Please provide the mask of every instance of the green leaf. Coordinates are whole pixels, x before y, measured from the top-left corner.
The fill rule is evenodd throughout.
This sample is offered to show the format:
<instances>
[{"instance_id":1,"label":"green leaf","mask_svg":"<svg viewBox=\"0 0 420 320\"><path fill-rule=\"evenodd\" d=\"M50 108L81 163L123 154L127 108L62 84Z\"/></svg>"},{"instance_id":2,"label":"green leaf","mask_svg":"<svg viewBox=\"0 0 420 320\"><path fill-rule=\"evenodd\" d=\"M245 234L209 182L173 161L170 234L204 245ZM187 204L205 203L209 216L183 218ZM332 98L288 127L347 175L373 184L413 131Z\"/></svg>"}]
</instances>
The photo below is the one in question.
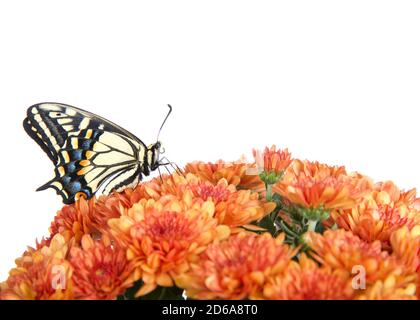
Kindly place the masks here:
<instances>
[{"instance_id":1,"label":"green leaf","mask_svg":"<svg viewBox=\"0 0 420 320\"><path fill-rule=\"evenodd\" d=\"M267 215L258 223L258 227L259 226L266 229L270 234L274 236L276 232L276 229L273 220L271 219L271 215Z\"/></svg>"},{"instance_id":2,"label":"green leaf","mask_svg":"<svg viewBox=\"0 0 420 320\"><path fill-rule=\"evenodd\" d=\"M139 280L130 288L127 289L123 295L118 296L117 300L134 300L138 298L135 298L135 295L139 289L140 289L143 284L143 281Z\"/></svg>"}]
</instances>

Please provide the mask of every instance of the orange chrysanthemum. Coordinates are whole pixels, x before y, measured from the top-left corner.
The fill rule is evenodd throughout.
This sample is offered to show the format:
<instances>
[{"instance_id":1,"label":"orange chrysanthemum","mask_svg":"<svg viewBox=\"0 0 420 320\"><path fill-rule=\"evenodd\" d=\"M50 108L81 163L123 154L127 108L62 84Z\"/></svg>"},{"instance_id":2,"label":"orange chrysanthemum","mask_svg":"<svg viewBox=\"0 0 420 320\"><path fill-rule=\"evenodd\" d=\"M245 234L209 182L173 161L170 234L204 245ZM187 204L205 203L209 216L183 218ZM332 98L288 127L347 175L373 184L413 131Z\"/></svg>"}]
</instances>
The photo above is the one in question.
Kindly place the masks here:
<instances>
[{"instance_id":1,"label":"orange chrysanthemum","mask_svg":"<svg viewBox=\"0 0 420 320\"><path fill-rule=\"evenodd\" d=\"M404 226L410 229L420 224L420 212L413 207L414 203L414 195L412 190L407 193L400 192L393 183L388 182L386 183L377 184L373 190L363 198L363 201L354 207L336 211L332 213L331 220L341 228L350 230L364 240L370 242L377 240L381 241L383 248L389 250L390 246L390 237L393 232Z\"/></svg>"},{"instance_id":2,"label":"orange chrysanthemum","mask_svg":"<svg viewBox=\"0 0 420 320\"><path fill-rule=\"evenodd\" d=\"M269 277L273 276L283 271L289 264L296 251L283 243L284 236L280 236L275 239L269 234L260 235L245 233L239 233L220 243L209 246L196 263L192 265L191 271L180 276L176 280L177 285L186 290L186 295L191 298L198 299L244 299L249 298L254 299L261 298L264 285Z\"/></svg>"},{"instance_id":3,"label":"orange chrysanthemum","mask_svg":"<svg viewBox=\"0 0 420 320\"><path fill-rule=\"evenodd\" d=\"M417 299L420 299L420 226L418 225L410 230L407 226L403 227L392 234L390 238L390 241L392 249L392 255L394 256L405 265L407 272L417 273ZM401 290L401 294L407 293L407 294L411 293ZM411 299L408 296L407 299Z\"/></svg>"},{"instance_id":4,"label":"orange chrysanthemum","mask_svg":"<svg viewBox=\"0 0 420 320\"><path fill-rule=\"evenodd\" d=\"M390 275L407 275L411 276L405 269L403 264L394 257L390 256L387 252L381 250L381 243L377 241L370 243L365 242L355 235L350 232L341 229L336 231L328 230L322 235L314 232L309 232L305 234L305 239L307 243L316 253L315 258L322 264L330 267L334 269L343 269L352 274L356 266L362 268L365 272L365 276L366 284L372 284L379 280L384 281Z\"/></svg>"},{"instance_id":5,"label":"orange chrysanthemum","mask_svg":"<svg viewBox=\"0 0 420 320\"><path fill-rule=\"evenodd\" d=\"M96 299L107 300L116 299L122 292L133 284L129 279L130 267L126 257L126 251L116 244L112 244L108 238L104 236L101 240L95 241L88 235L84 235L81 241L81 247L73 247L70 252L70 260L73 270L73 274L72 278L74 286L74 295L75 299L91 300Z\"/></svg>"},{"instance_id":6,"label":"orange chrysanthemum","mask_svg":"<svg viewBox=\"0 0 420 320\"><path fill-rule=\"evenodd\" d=\"M302 161L297 159L294 159L288 169L285 178L287 180L293 179L298 176L312 177L321 180L330 177L334 177L336 178L348 175L344 166L332 166L314 161L315 162L306 160Z\"/></svg>"},{"instance_id":7,"label":"orange chrysanthemum","mask_svg":"<svg viewBox=\"0 0 420 320\"><path fill-rule=\"evenodd\" d=\"M409 207L414 207L416 200L416 189L412 189L405 192L401 190L391 181L387 181L385 182L380 182L376 184L373 190L371 195L372 197L378 205L386 205L398 207L401 203Z\"/></svg>"},{"instance_id":8,"label":"orange chrysanthemum","mask_svg":"<svg viewBox=\"0 0 420 320\"><path fill-rule=\"evenodd\" d=\"M226 201L218 202L216 205L216 217L220 223L228 225L232 227L244 226L254 221L258 221L274 210L276 206L274 202L263 202L258 199L258 194L254 193L249 190L241 190L230 195Z\"/></svg>"},{"instance_id":9,"label":"orange chrysanthemum","mask_svg":"<svg viewBox=\"0 0 420 320\"><path fill-rule=\"evenodd\" d=\"M358 288L356 299L383 300L388 299L392 300L399 299L411 299L415 297L417 277L416 273L405 265L406 261L403 261L397 252L391 256L386 251L382 251L380 242L367 243L351 233L342 229L335 231L329 230L322 235L311 232L306 235L306 239L311 247L317 254L316 259L321 263L334 269L344 270L356 276L363 269L362 277L365 283L365 288Z\"/></svg>"},{"instance_id":10,"label":"orange chrysanthemum","mask_svg":"<svg viewBox=\"0 0 420 320\"><path fill-rule=\"evenodd\" d=\"M330 177L324 179L319 181L311 177L298 177L296 181L290 184L281 182L273 187L273 191L283 196L293 203L306 208L317 208L321 207L327 209L348 208L353 206L357 201L360 195L360 191L347 181Z\"/></svg>"},{"instance_id":11,"label":"orange chrysanthemum","mask_svg":"<svg viewBox=\"0 0 420 320\"><path fill-rule=\"evenodd\" d=\"M275 277L270 278L264 289L264 297L273 300L345 300L352 299L355 294L348 272L338 269L334 270L326 266L320 267L312 260L308 259L306 255L302 254L299 259L299 263L292 261L285 272Z\"/></svg>"},{"instance_id":12,"label":"orange chrysanthemum","mask_svg":"<svg viewBox=\"0 0 420 320\"><path fill-rule=\"evenodd\" d=\"M419 215L418 211L413 209L411 210L405 206L401 206L397 208L386 206L381 206L374 208L366 206L366 202L353 208L335 212L332 215L333 219L338 226L347 230L350 230L364 240L370 242L377 240L381 241L383 248L388 250L390 246L389 241L393 232L404 226L405 226L411 229L418 224L417 222Z\"/></svg>"},{"instance_id":13,"label":"orange chrysanthemum","mask_svg":"<svg viewBox=\"0 0 420 320\"><path fill-rule=\"evenodd\" d=\"M396 231L391 235L390 240L392 251L392 255L396 257L400 261L404 264L408 272L418 272L420 277L420 225L419 225L410 230L407 226L405 226ZM420 295L420 289L419 292Z\"/></svg>"},{"instance_id":14,"label":"orange chrysanthemum","mask_svg":"<svg viewBox=\"0 0 420 320\"><path fill-rule=\"evenodd\" d=\"M272 145L271 148L266 147L262 153L258 150L253 149L253 154L258 168L262 171L278 174L283 173L285 169L289 166L292 161L291 159L291 155L287 149L283 150L277 149L275 145Z\"/></svg>"},{"instance_id":15,"label":"orange chrysanthemum","mask_svg":"<svg viewBox=\"0 0 420 320\"><path fill-rule=\"evenodd\" d=\"M257 173L249 174L248 173L254 166L253 164L249 164L241 161L239 162L225 162L220 160L215 163L208 163L196 161L197 162L188 163L185 168L185 173L192 173L198 176L202 179L210 182L216 185L219 180L223 178L227 180L228 184L233 184L239 189L251 189L257 191L264 191L264 184L260 179Z\"/></svg>"},{"instance_id":16,"label":"orange chrysanthemum","mask_svg":"<svg viewBox=\"0 0 420 320\"><path fill-rule=\"evenodd\" d=\"M73 299L71 275L72 277L72 270L70 264L65 260L68 252L68 245L62 235L58 234L52 238L49 246L45 246L38 250L30 248L21 258L16 261L17 267L11 270L7 281L0 285L0 300L48 300Z\"/></svg>"},{"instance_id":17,"label":"orange chrysanthemum","mask_svg":"<svg viewBox=\"0 0 420 320\"><path fill-rule=\"evenodd\" d=\"M369 186L369 182L364 179L346 174L344 167L330 167L326 165L306 161L304 162L296 160L288 171L283 179L273 187L273 191L281 195L293 203L306 208L322 208L327 209L350 208L356 204Z\"/></svg>"},{"instance_id":18,"label":"orange chrysanthemum","mask_svg":"<svg viewBox=\"0 0 420 320\"><path fill-rule=\"evenodd\" d=\"M404 278L401 282L401 277L394 275L390 275L384 280L378 280L371 286L367 290L357 297L358 300L416 300L416 286L415 282L407 282Z\"/></svg>"},{"instance_id":19,"label":"orange chrysanthemum","mask_svg":"<svg viewBox=\"0 0 420 320\"><path fill-rule=\"evenodd\" d=\"M159 201L142 199L130 209L124 211L120 218L109 220L112 234L127 248L127 257L133 263L134 269L132 276L134 280L142 279L144 283L141 289L137 292L137 296L144 295L154 290L158 285L168 287L173 286L173 279L184 272L188 271L190 264L198 259L198 255L204 251L210 243L226 238L230 233L229 227L222 225L218 225L217 219L214 218L214 204L210 201L194 201L190 193L186 193L182 201L171 195L162 196Z\"/></svg>"},{"instance_id":20,"label":"orange chrysanthemum","mask_svg":"<svg viewBox=\"0 0 420 320\"><path fill-rule=\"evenodd\" d=\"M261 220L265 216L273 211L276 206L274 202L269 202L269 203L259 200L259 194L248 190L242 190L236 191L236 189L233 185L229 185L225 179L220 179L216 186L206 181L202 182L198 181L189 184L188 188L193 192L194 196L198 197L204 200L210 200L214 202L215 206L215 216L218 220L220 224L228 225L232 227L243 226L255 221Z\"/></svg>"},{"instance_id":21,"label":"orange chrysanthemum","mask_svg":"<svg viewBox=\"0 0 420 320\"><path fill-rule=\"evenodd\" d=\"M96 202L93 210L89 210L89 217L92 222L93 229L98 232L105 235L110 235L108 223L108 220L112 218L118 218L120 215L123 208L130 208L132 204L127 195L129 189L127 189L120 193L115 193L115 192L108 196L100 196Z\"/></svg>"},{"instance_id":22,"label":"orange chrysanthemum","mask_svg":"<svg viewBox=\"0 0 420 320\"><path fill-rule=\"evenodd\" d=\"M103 195L98 198L94 197L92 199L86 200L82 197L72 204L64 206L57 214L49 229L51 234L50 238L59 233L63 235L68 240L74 237L77 243L80 243L81 238L85 235L91 235L98 239L102 234L109 235L109 228L107 222L109 219L119 217L121 208L128 208L132 206L126 191L119 193L113 193L108 196Z\"/></svg>"},{"instance_id":23,"label":"orange chrysanthemum","mask_svg":"<svg viewBox=\"0 0 420 320\"><path fill-rule=\"evenodd\" d=\"M95 230L91 218L91 213L94 209L95 199L87 200L81 198L73 204L64 206L57 214L52 222L49 230L52 238L57 234L61 234L68 240L73 237L75 238L76 242L79 242L83 235L93 233Z\"/></svg>"},{"instance_id":24,"label":"orange chrysanthemum","mask_svg":"<svg viewBox=\"0 0 420 320\"><path fill-rule=\"evenodd\" d=\"M180 199L184 198L185 194L190 193L192 198L199 201L210 201L214 203L215 207L215 216L218 220L220 224L224 224L233 227L242 226L261 219L274 210L275 206L273 202L268 203L259 199L260 197L258 193L247 190L237 190L233 184L229 184L225 178L221 178L216 184L203 179L196 175L189 173L184 176L177 174L170 176L166 176L161 180L154 180L145 183L135 189L133 193L141 194L141 198L157 200L166 195L172 195Z\"/></svg>"}]
</instances>

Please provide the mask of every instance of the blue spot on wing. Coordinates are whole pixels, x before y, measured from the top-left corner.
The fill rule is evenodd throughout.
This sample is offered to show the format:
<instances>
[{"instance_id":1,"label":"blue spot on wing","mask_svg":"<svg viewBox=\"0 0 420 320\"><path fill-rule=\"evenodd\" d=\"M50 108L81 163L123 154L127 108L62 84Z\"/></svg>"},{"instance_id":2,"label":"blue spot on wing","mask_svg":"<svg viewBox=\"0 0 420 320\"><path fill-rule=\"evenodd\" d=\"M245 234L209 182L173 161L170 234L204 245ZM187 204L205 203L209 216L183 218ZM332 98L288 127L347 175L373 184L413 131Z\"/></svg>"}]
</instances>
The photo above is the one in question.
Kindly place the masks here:
<instances>
[{"instance_id":1,"label":"blue spot on wing","mask_svg":"<svg viewBox=\"0 0 420 320\"><path fill-rule=\"evenodd\" d=\"M79 149L77 150L72 150L71 153L70 158L73 160L81 160L82 156L82 151L84 151Z\"/></svg>"},{"instance_id":2,"label":"blue spot on wing","mask_svg":"<svg viewBox=\"0 0 420 320\"><path fill-rule=\"evenodd\" d=\"M64 185L66 185L70 183L71 179L72 178L68 175L64 175L66 176L62 177L62 181Z\"/></svg>"},{"instance_id":3,"label":"blue spot on wing","mask_svg":"<svg viewBox=\"0 0 420 320\"><path fill-rule=\"evenodd\" d=\"M83 140L81 144L81 148L85 150L89 150L90 149L91 141L92 140Z\"/></svg>"},{"instance_id":4,"label":"blue spot on wing","mask_svg":"<svg viewBox=\"0 0 420 320\"><path fill-rule=\"evenodd\" d=\"M81 183L78 181L73 181L68 184L66 189L72 194L76 194L77 192L81 191L82 187Z\"/></svg>"}]
</instances>

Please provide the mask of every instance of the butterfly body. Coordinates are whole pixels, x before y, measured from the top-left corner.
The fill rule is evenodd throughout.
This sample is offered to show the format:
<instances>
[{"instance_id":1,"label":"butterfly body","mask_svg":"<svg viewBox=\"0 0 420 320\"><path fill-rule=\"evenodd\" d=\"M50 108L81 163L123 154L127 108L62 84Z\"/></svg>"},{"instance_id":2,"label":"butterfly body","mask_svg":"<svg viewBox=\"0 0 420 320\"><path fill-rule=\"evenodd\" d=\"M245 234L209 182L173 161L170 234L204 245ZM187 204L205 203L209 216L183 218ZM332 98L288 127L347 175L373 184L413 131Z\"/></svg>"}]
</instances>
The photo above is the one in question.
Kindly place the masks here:
<instances>
[{"instance_id":1,"label":"butterfly body","mask_svg":"<svg viewBox=\"0 0 420 320\"><path fill-rule=\"evenodd\" d=\"M58 103L41 103L29 107L23 125L25 130L41 147L47 154L55 166L55 177L36 190L52 188L63 197L63 203L72 203L80 197L91 198L103 186L105 194L137 185L143 176L147 176L161 165L159 158L161 145L159 141L147 146L138 138L131 133L106 119L81 109Z\"/></svg>"}]
</instances>

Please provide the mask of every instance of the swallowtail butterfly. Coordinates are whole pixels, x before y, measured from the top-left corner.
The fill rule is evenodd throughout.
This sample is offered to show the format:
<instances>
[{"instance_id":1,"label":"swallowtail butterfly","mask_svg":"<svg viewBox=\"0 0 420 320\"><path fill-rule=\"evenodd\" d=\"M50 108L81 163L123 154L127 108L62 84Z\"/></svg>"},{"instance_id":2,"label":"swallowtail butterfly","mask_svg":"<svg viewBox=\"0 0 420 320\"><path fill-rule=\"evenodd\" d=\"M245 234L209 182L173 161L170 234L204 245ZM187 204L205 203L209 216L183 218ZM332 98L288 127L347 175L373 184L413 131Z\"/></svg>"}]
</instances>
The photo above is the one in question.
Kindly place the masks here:
<instances>
[{"instance_id":1,"label":"swallowtail butterfly","mask_svg":"<svg viewBox=\"0 0 420 320\"><path fill-rule=\"evenodd\" d=\"M23 125L25 130L47 154L55 166L55 177L50 181L37 189L37 191L52 188L62 197L65 204L69 204L81 197L88 199L92 197L100 188L104 187L103 193L108 194L113 191L120 191L125 188L136 186L142 178L161 166L171 164L162 162L165 158L160 159L160 154L164 152L158 139L156 143L147 146L138 138L126 130L111 122L90 112L61 103L40 103L29 107ZM173 109L168 105L169 111L162 124L161 129Z\"/></svg>"}]
</instances>

